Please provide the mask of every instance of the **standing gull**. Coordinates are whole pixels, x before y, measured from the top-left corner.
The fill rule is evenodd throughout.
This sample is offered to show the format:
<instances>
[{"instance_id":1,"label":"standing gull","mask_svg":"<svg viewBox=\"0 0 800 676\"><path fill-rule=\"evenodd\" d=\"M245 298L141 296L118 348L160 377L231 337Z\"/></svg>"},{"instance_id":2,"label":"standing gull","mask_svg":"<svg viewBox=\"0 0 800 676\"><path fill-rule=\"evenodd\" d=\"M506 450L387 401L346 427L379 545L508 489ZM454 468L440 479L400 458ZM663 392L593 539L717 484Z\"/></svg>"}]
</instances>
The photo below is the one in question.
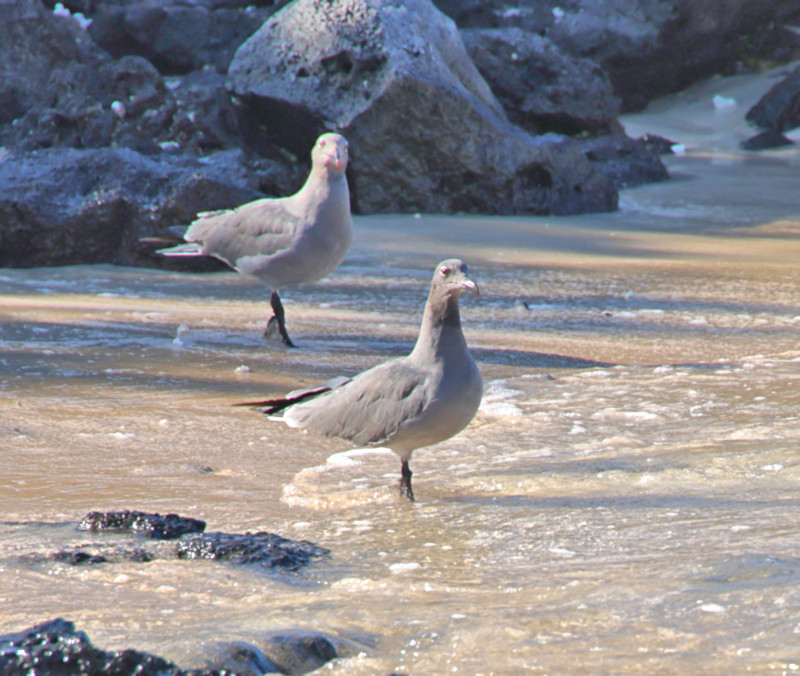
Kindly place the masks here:
<instances>
[{"instance_id":1,"label":"standing gull","mask_svg":"<svg viewBox=\"0 0 800 676\"><path fill-rule=\"evenodd\" d=\"M260 279L272 290L271 303L273 314L267 325L265 336L271 335L277 327L284 345L294 347L286 329L284 311L279 294L280 288L319 280L337 268L350 248L353 232L348 185L345 174L348 162L348 143L340 134L326 133L317 138L311 153L312 167L304 186L290 197L260 199L231 210L201 213L181 236L188 243L157 251L166 256L214 256L242 274Z\"/></svg>"},{"instance_id":2,"label":"standing gull","mask_svg":"<svg viewBox=\"0 0 800 676\"><path fill-rule=\"evenodd\" d=\"M409 461L414 450L448 439L467 426L477 411L482 397L482 378L467 346L461 327L459 311L459 298L466 288L478 293L478 287L467 275L467 266L461 260L451 259L438 264L435 270L417 342L412 352L406 357L385 362L350 379L340 378L318 387L289 393L285 398L236 405L265 407L262 412L269 414L285 410L281 419L291 427L307 428L327 437L339 437L360 445L388 447L401 457L401 492L410 500L414 499Z\"/></svg>"}]
</instances>

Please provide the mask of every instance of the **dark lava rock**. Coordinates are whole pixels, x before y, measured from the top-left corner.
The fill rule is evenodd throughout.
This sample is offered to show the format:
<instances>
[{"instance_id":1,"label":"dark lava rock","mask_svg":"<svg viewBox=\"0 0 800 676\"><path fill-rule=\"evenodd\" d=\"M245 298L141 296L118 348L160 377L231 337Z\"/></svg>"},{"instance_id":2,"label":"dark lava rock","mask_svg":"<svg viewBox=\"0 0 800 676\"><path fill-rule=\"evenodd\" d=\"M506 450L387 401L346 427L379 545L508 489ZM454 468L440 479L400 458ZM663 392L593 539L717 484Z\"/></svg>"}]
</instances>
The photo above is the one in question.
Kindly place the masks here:
<instances>
[{"instance_id":1,"label":"dark lava rock","mask_svg":"<svg viewBox=\"0 0 800 676\"><path fill-rule=\"evenodd\" d=\"M437 5L455 20L461 28L521 28L533 34L545 35L571 56L590 58L605 70L613 84L615 93L623 99L623 110L641 109L649 100L676 91L714 74L731 74L741 71L744 62L762 60L784 62L800 57L800 38L791 29L800 16L800 0L635 0L561 0L557 3L544 3L537 0L520 0L512 4L504 0L436 0Z\"/></svg>"},{"instance_id":2,"label":"dark lava rock","mask_svg":"<svg viewBox=\"0 0 800 676\"><path fill-rule=\"evenodd\" d=\"M631 188L644 184L666 180L670 175L655 151L642 141L630 139L623 134L614 134L589 139L580 142L586 157L614 182L617 189Z\"/></svg>"},{"instance_id":3,"label":"dark lava rock","mask_svg":"<svg viewBox=\"0 0 800 676\"><path fill-rule=\"evenodd\" d=\"M19 632L0 635L0 676L27 676L40 674L50 676L95 675L116 676L258 676L269 673L304 674L317 669L338 656L338 651L332 640L321 634L294 631L272 634L259 641L260 647L242 641L224 642L206 648L204 658L209 665L204 668L187 670L166 659L138 650L106 651L93 646L85 632L77 631L73 622L61 618L39 624Z\"/></svg>"},{"instance_id":4,"label":"dark lava rock","mask_svg":"<svg viewBox=\"0 0 800 676\"><path fill-rule=\"evenodd\" d=\"M183 78L173 78L167 83L152 62L140 54L121 52L116 60L94 45L72 20L48 13L36 2L36 11L22 12L16 4L13 11L0 14L0 144L11 150L28 150L57 147L96 148L111 146L131 148L140 152L157 155L164 149L204 155L215 150L244 146L246 142L239 127L240 111L224 89L224 77L214 69L201 67ZM195 3L189 8L182 2L155 11L214 12ZM104 3L97 6L98 11L135 11L125 4ZM183 29L195 33L195 43L208 34L188 25ZM240 44L240 40L227 44L230 54ZM39 49L39 44L51 45L49 50ZM33 0L21 0L20 6L25 6Z\"/></svg>"},{"instance_id":5,"label":"dark lava rock","mask_svg":"<svg viewBox=\"0 0 800 676\"><path fill-rule=\"evenodd\" d=\"M216 532L185 539L176 544L176 553L178 558L219 560L240 564L257 564L269 568L278 567L290 570L297 570L310 563L312 559L328 555L330 551L305 541L295 542L267 532L232 534Z\"/></svg>"},{"instance_id":6,"label":"dark lava rock","mask_svg":"<svg viewBox=\"0 0 800 676\"><path fill-rule=\"evenodd\" d=\"M611 82L597 64L588 59L569 56L548 38L517 28L500 29L473 29L461 31L465 46L475 65L503 106L510 120L533 134L552 132L573 136L588 134L593 136L623 131L618 119L620 101L614 96Z\"/></svg>"},{"instance_id":7,"label":"dark lava rock","mask_svg":"<svg viewBox=\"0 0 800 676\"><path fill-rule=\"evenodd\" d=\"M75 566L125 562L144 563L158 559L211 559L240 564L257 564L265 568L275 568L294 572L311 563L312 559L329 556L328 550L306 541L294 541L266 532L236 534L217 532L202 534L206 526L204 521L172 514L162 515L127 510L118 512L89 512L75 528L79 531L131 534L149 540L136 547L120 547L119 540L83 543L47 554L34 553L21 556L20 560L27 564L36 565L58 562ZM166 541L180 539L174 546Z\"/></svg>"},{"instance_id":8,"label":"dark lava rock","mask_svg":"<svg viewBox=\"0 0 800 676\"><path fill-rule=\"evenodd\" d=\"M153 247L139 243L139 238L162 232L172 225L189 223L199 211L229 208L264 196L253 185L240 150L223 151L202 159L164 155L157 161L126 148L83 149L55 148L27 153L12 153L0 161L0 265L9 267L107 262L122 264L154 263Z\"/></svg>"},{"instance_id":9,"label":"dark lava rock","mask_svg":"<svg viewBox=\"0 0 800 676\"><path fill-rule=\"evenodd\" d=\"M164 74L185 74L208 65L220 73L225 73L237 47L256 31L271 14L285 2L236 3L211 0L166 0L129 0L125 2L98 2L88 16L93 20L88 32L96 43L117 58L127 55L138 55L148 59Z\"/></svg>"},{"instance_id":10,"label":"dark lava rock","mask_svg":"<svg viewBox=\"0 0 800 676\"><path fill-rule=\"evenodd\" d=\"M761 128L780 133L796 128L800 125L800 66L774 86L746 113L745 120ZM771 139L778 140L774 134Z\"/></svg>"},{"instance_id":11,"label":"dark lava rock","mask_svg":"<svg viewBox=\"0 0 800 676\"><path fill-rule=\"evenodd\" d=\"M225 77L213 70L205 69L180 78L172 78L169 83L178 110L184 113L175 116L169 130L169 142L176 144L179 149L199 154L207 154L218 149L238 147L248 151L247 126L243 124L241 110L231 99L224 86ZM251 149L278 160L280 156L270 147ZM280 170L290 174L288 167L284 166Z\"/></svg>"},{"instance_id":12,"label":"dark lava rock","mask_svg":"<svg viewBox=\"0 0 800 676\"><path fill-rule=\"evenodd\" d=\"M318 669L329 661L338 657L337 649L333 642L324 635L299 631L295 632L283 632L266 637L263 641L258 642L263 651L277 667L278 672L288 674L304 674Z\"/></svg>"},{"instance_id":13,"label":"dark lava rock","mask_svg":"<svg viewBox=\"0 0 800 676\"><path fill-rule=\"evenodd\" d=\"M793 141L777 131L772 129L768 129L740 143L740 147L745 150L751 151L755 151L786 146L793 145Z\"/></svg>"},{"instance_id":14,"label":"dark lava rock","mask_svg":"<svg viewBox=\"0 0 800 676\"><path fill-rule=\"evenodd\" d=\"M202 90L179 81L172 91L151 63L140 56L128 56L116 61L107 61L98 65L73 61L54 69L25 113L0 131L0 142L15 151L57 147L98 148L110 146L131 148L145 154L158 155L164 150L200 154L239 144L238 111L223 90L221 75L215 81L208 77Z\"/></svg>"},{"instance_id":15,"label":"dark lava rock","mask_svg":"<svg viewBox=\"0 0 800 676\"><path fill-rule=\"evenodd\" d=\"M127 531L144 538L165 540L176 539L186 534L203 533L207 524L202 520L171 514L164 515L125 510L120 512L100 512L94 511L87 514L77 526L77 530L86 531Z\"/></svg>"},{"instance_id":16,"label":"dark lava rock","mask_svg":"<svg viewBox=\"0 0 800 676\"><path fill-rule=\"evenodd\" d=\"M133 673L142 676L209 676L226 673L218 670L201 670L185 671L173 663L157 656L135 650L115 651L105 651L93 646L87 635L81 631L76 631L74 623L61 619L55 619L19 632L0 636L0 674L7 676L41 674L66 676L76 674L102 674L112 676L128 676Z\"/></svg>"},{"instance_id":17,"label":"dark lava rock","mask_svg":"<svg viewBox=\"0 0 800 676\"><path fill-rule=\"evenodd\" d=\"M263 130L297 153L305 152L321 129L338 128L349 138L352 150L351 166L356 208L362 212L441 212L561 214L614 210L618 196L612 184L569 139L552 135L534 137L509 123L501 107L471 61L453 24L427 0L394 3L387 0L344 0L334 3L311 0L297 0L275 14L237 50L228 74L231 89L260 122Z\"/></svg>"},{"instance_id":18,"label":"dark lava rock","mask_svg":"<svg viewBox=\"0 0 800 676\"><path fill-rule=\"evenodd\" d=\"M503 106L510 120L533 134L555 133L579 138L585 156L620 189L668 179L668 173L657 155L645 145L627 138L617 116L619 112L619 100L614 96L611 83L598 65L589 59L570 57L549 39L519 28L463 29L461 34L469 54Z\"/></svg>"},{"instance_id":19,"label":"dark lava rock","mask_svg":"<svg viewBox=\"0 0 800 676\"><path fill-rule=\"evenodd\" d=\"M205 660L209 668L228 671L239 676L259 676L270 673L288 673L281 672L277 664L273 662L257 647L244 641L227 641L211 645L205 645L201 659Z\"/></svg>"},{"instance_id":20,"label":"dark lava rock","mask_svg":"<svg viewBox=\"0 0 800 676\"><path fill-rule=\"evenodd\" d=\"M75 22L55 16L44 7L39 0L6 0L0 4L0 124L6 124L23 115L41 101L41 94L54 71L71 62L94 64L104 57L91 41L86 38Z\"/></svg>"},{"instance_id":21,"label":"dark lava rock","mask_svg":"<svg viewBox=\"0 0 800 676\"><path fill-rule=\"evenodd\" d=\"M322 634L298 630L293 630L266 635L250 643L242 641L224 642L207 646L201 658L209 668L222 669L234 672L239 676L259 676L266 673L295 674L304 674L317 670L331 660L341 656L334 640Z\"/></svg>"}]
</instances>

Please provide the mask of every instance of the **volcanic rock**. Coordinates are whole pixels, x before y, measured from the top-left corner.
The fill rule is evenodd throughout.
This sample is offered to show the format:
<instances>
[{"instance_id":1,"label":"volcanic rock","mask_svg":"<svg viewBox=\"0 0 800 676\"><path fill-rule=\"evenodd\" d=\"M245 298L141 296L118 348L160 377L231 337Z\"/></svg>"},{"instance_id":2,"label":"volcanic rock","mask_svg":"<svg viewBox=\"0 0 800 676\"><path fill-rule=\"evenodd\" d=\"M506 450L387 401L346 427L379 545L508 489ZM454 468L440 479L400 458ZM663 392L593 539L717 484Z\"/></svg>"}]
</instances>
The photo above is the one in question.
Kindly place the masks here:
<instances>
[{"instance_id":1,"label":"volcanic rock","mask_svg":"<svg viewBox=\"0 0 800 676\"><path fill-rule=\"evenodd\" d=\"M413 0L400 4L378 0L344 0L335 4L320 0L297 0L274 15L237 51L228 73L231 90L261 121L265 132L297 152L308 146L323 128L337 128L350 140L352 175L357 208L363 213L384 212L576 213L616 209L617 195L611 183L587 161L577 146L558 136L532 136L508 122L497 100L470 60L452 21L436 10L428 0Z\"/></svg>"}]
</instances>

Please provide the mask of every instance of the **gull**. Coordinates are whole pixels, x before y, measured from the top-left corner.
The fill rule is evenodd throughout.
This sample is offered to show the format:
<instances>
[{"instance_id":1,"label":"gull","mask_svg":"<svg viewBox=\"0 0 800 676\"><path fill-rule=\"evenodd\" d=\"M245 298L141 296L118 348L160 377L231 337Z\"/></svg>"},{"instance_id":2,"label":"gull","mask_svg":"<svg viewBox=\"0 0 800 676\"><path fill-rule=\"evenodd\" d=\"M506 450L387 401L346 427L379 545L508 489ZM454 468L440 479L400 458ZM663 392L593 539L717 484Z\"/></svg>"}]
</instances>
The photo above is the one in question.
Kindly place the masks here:
<instances>
[{"instance_id":1,"label":"gull","mask_svg":"<svg viewBox=\"0 0 800 676\"><path fill-rule=\"evenodd\" d=\"M286 347L294 347L285 325L285 315L279 293L283 287L317 281L335 270L345 257L351 245L353 233L349 191L345 173L348 162L348 144L344 137L335 133L324 133L317 139L311 152L312 168L304 185L296 194L286 197L260 199L229 210L202 213L180 234L187 243L157 251L164 256L213 256L244 275L258 278L271 289L271 304L273 315L268 322L265 336L273 335L276 327Z\"/></svg>"},{"instance_id":2,"label":"gull","mask_svg":"<svg viewBox=\"0 0 800 676\"><path fill-rule=\"evenodd\" d=\"M325 437L339 437L359 446L369 445L389 448L401 458L400 490L409 500L414 501L409 463L412 453L417 449L449 439L467 426L473 418L480 404L483 390L481 375L469 350L462 331L459 310L459 298L466 289L478 294L478 287L468 276L468 266L459 259L449 259L436 266L418 338L409 356L382 363L351 378L338 378L317 387L291 392L284 397L256 402L247 402L235 405L259 407L264 414L283 413L270 419L283 421L291 427L307 429Z\"/></svg>"}]
</instances>

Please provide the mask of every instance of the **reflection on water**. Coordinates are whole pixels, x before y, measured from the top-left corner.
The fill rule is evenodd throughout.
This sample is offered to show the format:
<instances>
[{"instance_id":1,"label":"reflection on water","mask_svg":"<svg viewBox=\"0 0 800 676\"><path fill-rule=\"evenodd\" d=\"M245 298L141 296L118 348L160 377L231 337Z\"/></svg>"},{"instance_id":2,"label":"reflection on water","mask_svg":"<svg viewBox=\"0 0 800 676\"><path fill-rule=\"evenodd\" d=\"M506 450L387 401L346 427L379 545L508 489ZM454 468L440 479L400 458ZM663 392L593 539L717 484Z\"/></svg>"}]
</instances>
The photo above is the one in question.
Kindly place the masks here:
<instances>
[{"instance_id":1,"label":"reflection on water","mask_svg":"<svg viewBox=\"0 0 800 676\"><path fill-rule=\"evenodd\" d=\"M798 574L800 486L800 344L800 207L796 202L797 152L783 151L754 160L690 154L669 160L676 181L625 193L622 213L566 219L387 217L357 219L357 245L343 268L319 285L287 292L287 317L301 350L287 351L260 338L268 312L264 289L230 274L188 275L100 266L0 271L0 459L0 631L16 630L59 615L73 620L102 648L141 648L191 666L207 641L252 639L267 631L301 627L325 632L349 646L333 673L688 673L793 672L800 659L793 648L800 625ZM463 303L462 320L487 384L481 412L463 434L413 456L418 503L407 505L394 490L400 464L392 454L301 434L231 404L354 372L408 351L414 342L433 264L453 254L467 259L484 295ZM333 556L289 577L201 561L162 560L82 567L25 562L25 555L98 540L72 528L88 510L125 508L178 513L207 520L209 530L274 532L326 546Z\"/></svg>"}]
</instances>

